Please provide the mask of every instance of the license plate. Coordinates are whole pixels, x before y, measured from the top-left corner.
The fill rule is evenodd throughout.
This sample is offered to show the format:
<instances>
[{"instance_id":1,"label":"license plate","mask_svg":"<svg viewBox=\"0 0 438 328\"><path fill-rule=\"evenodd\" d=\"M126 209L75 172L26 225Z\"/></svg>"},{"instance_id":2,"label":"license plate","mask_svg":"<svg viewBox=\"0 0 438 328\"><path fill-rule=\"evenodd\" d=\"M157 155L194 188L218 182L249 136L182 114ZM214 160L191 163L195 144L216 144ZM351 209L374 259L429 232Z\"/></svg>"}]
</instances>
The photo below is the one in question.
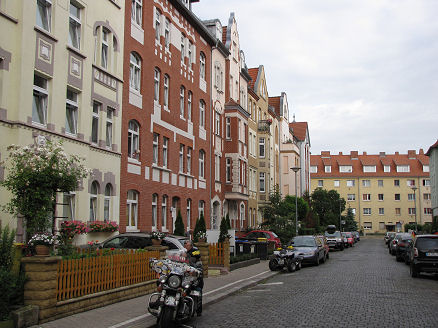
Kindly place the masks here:
<instances>
[{"instance_id":1,"label":"license plate","mask_svg":"<svg viewBox=\"0 0 438 328\"><path fill-rule=\"evenodd\" d=\"M426 256L437 257L438 257L438 253L426 253Z\"/></svg>"},{"instance_id":2,"label":"license plate","mask_svg":"<svg viewBox=\"0 0 438 328\"><path fill-rule=\"evenodd\" d=\"M174 297L172 296L167 296L165 300L165 305L172 306L174 306L176 301Z\"/></svg>"}]
</instances>

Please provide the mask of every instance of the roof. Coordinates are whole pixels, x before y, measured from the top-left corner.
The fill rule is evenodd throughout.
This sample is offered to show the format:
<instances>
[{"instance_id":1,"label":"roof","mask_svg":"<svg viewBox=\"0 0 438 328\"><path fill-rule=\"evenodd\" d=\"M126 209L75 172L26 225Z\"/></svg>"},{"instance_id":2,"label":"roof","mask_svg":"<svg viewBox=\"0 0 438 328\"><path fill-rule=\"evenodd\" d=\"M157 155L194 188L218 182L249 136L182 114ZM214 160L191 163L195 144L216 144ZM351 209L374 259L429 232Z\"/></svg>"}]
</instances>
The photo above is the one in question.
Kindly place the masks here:
<instances>
[{"instance_id":1,"label":"roof","mask_svg":"<svg viewBox=\"0 0 438 328\"><path fill-rule=\"evenodd\" d=\"M225 46L226 43L227 33L227 26L223 26L222 29L222 42Z\"/></svg>"},{"instance_id":2,"label":"roof","mask_svg":"<svg viewBox=\"0 0 438 328\"><path fill-rule=\"evenodd\" d=\"M296 136L298 140L303 141L306 139L308 127L308 123L306 122L291 122L293 123L289 123L289 126L293 129L293 133L295 137Z\"/></svg>"},{"instance_id":3,"label":"roof","mask_svg":"<svg viewBox=\"0 0 438 328\"><path fill-rule=\"evenodd\" d=\"M438 138L437 141L431 146L430 147L426 153L427 156L430 156L433 149L438 148Z\"/></svg>"},{"instance_id":4,"label":"roof","mask_svg":"<svg viewBox=\"0 0 438 328\"><path fill-rule=\"evenodd\" d=\"M273 107L277 116L280 116L280 96L276 96L278 97L269 97L269 100L268 98L269 105Z\"/></svg>"},{"instance_id":5,"label":"roof","mask_svg":"<svg viewBox=\"0 0 438 328\"><path fill-rule=\"evenodd\" d=\"M331 154L327 150L318 155L311 155L310 160L311 166L317 166L317 173L311 173L311 178L322 178L351 177L429 177L429 172L423 172L423 166L429 164L429 158L420 152L419 154L415 154L415 158L409 158L408 154L401 154L397 152L394 154L387 154L383 157L380 155L370 155L365 153L357 155L358 160L352 160L357 157L352 155L353 151L349 154ZM339 166L352 165L352 172L339 172ZM363 172L363 166L368 165L376 166L376 172ZM397 172L397 165L409 165L409 172ZM331 165L331 172L325 173L324 166ZM384 166L390 165L390 172L384 172Z\"/></svg>"},{"instance_id":6,"label":"roof","mask_svg":"<svg viewBox=\"0 0 438 328\"><path fill-rule=\"evenodd\" d=\"M257 79L259 71L259 70L258 66L257 68L252 68L248 69L248 72L251 78L251 80L248 84L248 87L254 89L255 83Z\"/></svg>"}]
</instances>

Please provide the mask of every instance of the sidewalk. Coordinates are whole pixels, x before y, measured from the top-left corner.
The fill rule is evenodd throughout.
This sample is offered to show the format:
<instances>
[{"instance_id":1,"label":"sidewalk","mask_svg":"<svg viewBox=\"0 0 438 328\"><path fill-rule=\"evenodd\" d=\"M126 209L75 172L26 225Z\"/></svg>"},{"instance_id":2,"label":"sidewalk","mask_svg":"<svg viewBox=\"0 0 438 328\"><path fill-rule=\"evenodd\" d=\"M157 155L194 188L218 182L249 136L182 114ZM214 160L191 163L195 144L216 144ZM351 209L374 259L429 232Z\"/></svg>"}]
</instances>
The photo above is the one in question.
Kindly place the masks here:
<instances>
[{"instance_id":1,"label":"sidewalk","mask_svg":"<svg viewBox=\"0 0 438 328\"><path fill-rule=\"evenodd\" d=\"M148 295L144 296L121 302L116 303L100 308L77 314L36 326L31 327L34 328L40 327L47 328L69 328L73 327L88 328L118 328L153 327L157 319L147 312L147 307ZM260 263L236 270L224 275L220 275L209 277L204 279L203 299L204 309L223 298L240 290L254 285L277 274L278 272L271 272L268 267L268 261L260 261Z\"/></svg>"}]
</instances>

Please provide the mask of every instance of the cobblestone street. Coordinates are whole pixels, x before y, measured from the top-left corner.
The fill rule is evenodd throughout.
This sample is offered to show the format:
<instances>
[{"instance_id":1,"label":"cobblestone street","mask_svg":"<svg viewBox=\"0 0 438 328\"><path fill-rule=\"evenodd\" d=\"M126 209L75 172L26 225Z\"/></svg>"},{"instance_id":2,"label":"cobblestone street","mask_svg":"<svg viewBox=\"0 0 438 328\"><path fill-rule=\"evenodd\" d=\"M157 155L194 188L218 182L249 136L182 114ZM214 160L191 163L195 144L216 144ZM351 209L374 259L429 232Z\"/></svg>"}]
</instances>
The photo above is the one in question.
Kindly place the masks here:
<instances>
[{"instance_id":1,"label":"cobblestone street","mask_svg":"<svg viewBox=\"0 0 438 328\"><path fill-rule=\"evenodd\" d=\"M410 277L408 265L398 262L390 255L381 237L364 238L353 248L330 253L330 260L319 266L308 266L295 273L282 273L256 286L238 293L206 308L202 317L195 320L196 327L365 327L438 327L438 278L429 276L422 276L416 279Z\"/></svg>"}]
</instances>

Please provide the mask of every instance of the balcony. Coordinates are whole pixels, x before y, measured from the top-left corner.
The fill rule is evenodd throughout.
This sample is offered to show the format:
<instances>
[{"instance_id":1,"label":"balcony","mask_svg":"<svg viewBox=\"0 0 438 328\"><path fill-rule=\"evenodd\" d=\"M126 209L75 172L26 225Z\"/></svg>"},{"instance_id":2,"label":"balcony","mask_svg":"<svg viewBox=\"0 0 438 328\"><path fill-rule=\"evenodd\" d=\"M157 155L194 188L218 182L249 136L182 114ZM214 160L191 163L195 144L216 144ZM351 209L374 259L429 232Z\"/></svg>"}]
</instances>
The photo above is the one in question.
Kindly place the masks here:
<instances>
[{"instance_id":1,"label":"balcony","mask_svg":"<svg viewBox=\"0 0 438 328\"><path fill-rule=\"evenodd\" d=\"M269 133L270 131L270 127L272 123L272 120L260 120L258 123L258 131L261 132Z\"/></svg>"}]
</instances>

